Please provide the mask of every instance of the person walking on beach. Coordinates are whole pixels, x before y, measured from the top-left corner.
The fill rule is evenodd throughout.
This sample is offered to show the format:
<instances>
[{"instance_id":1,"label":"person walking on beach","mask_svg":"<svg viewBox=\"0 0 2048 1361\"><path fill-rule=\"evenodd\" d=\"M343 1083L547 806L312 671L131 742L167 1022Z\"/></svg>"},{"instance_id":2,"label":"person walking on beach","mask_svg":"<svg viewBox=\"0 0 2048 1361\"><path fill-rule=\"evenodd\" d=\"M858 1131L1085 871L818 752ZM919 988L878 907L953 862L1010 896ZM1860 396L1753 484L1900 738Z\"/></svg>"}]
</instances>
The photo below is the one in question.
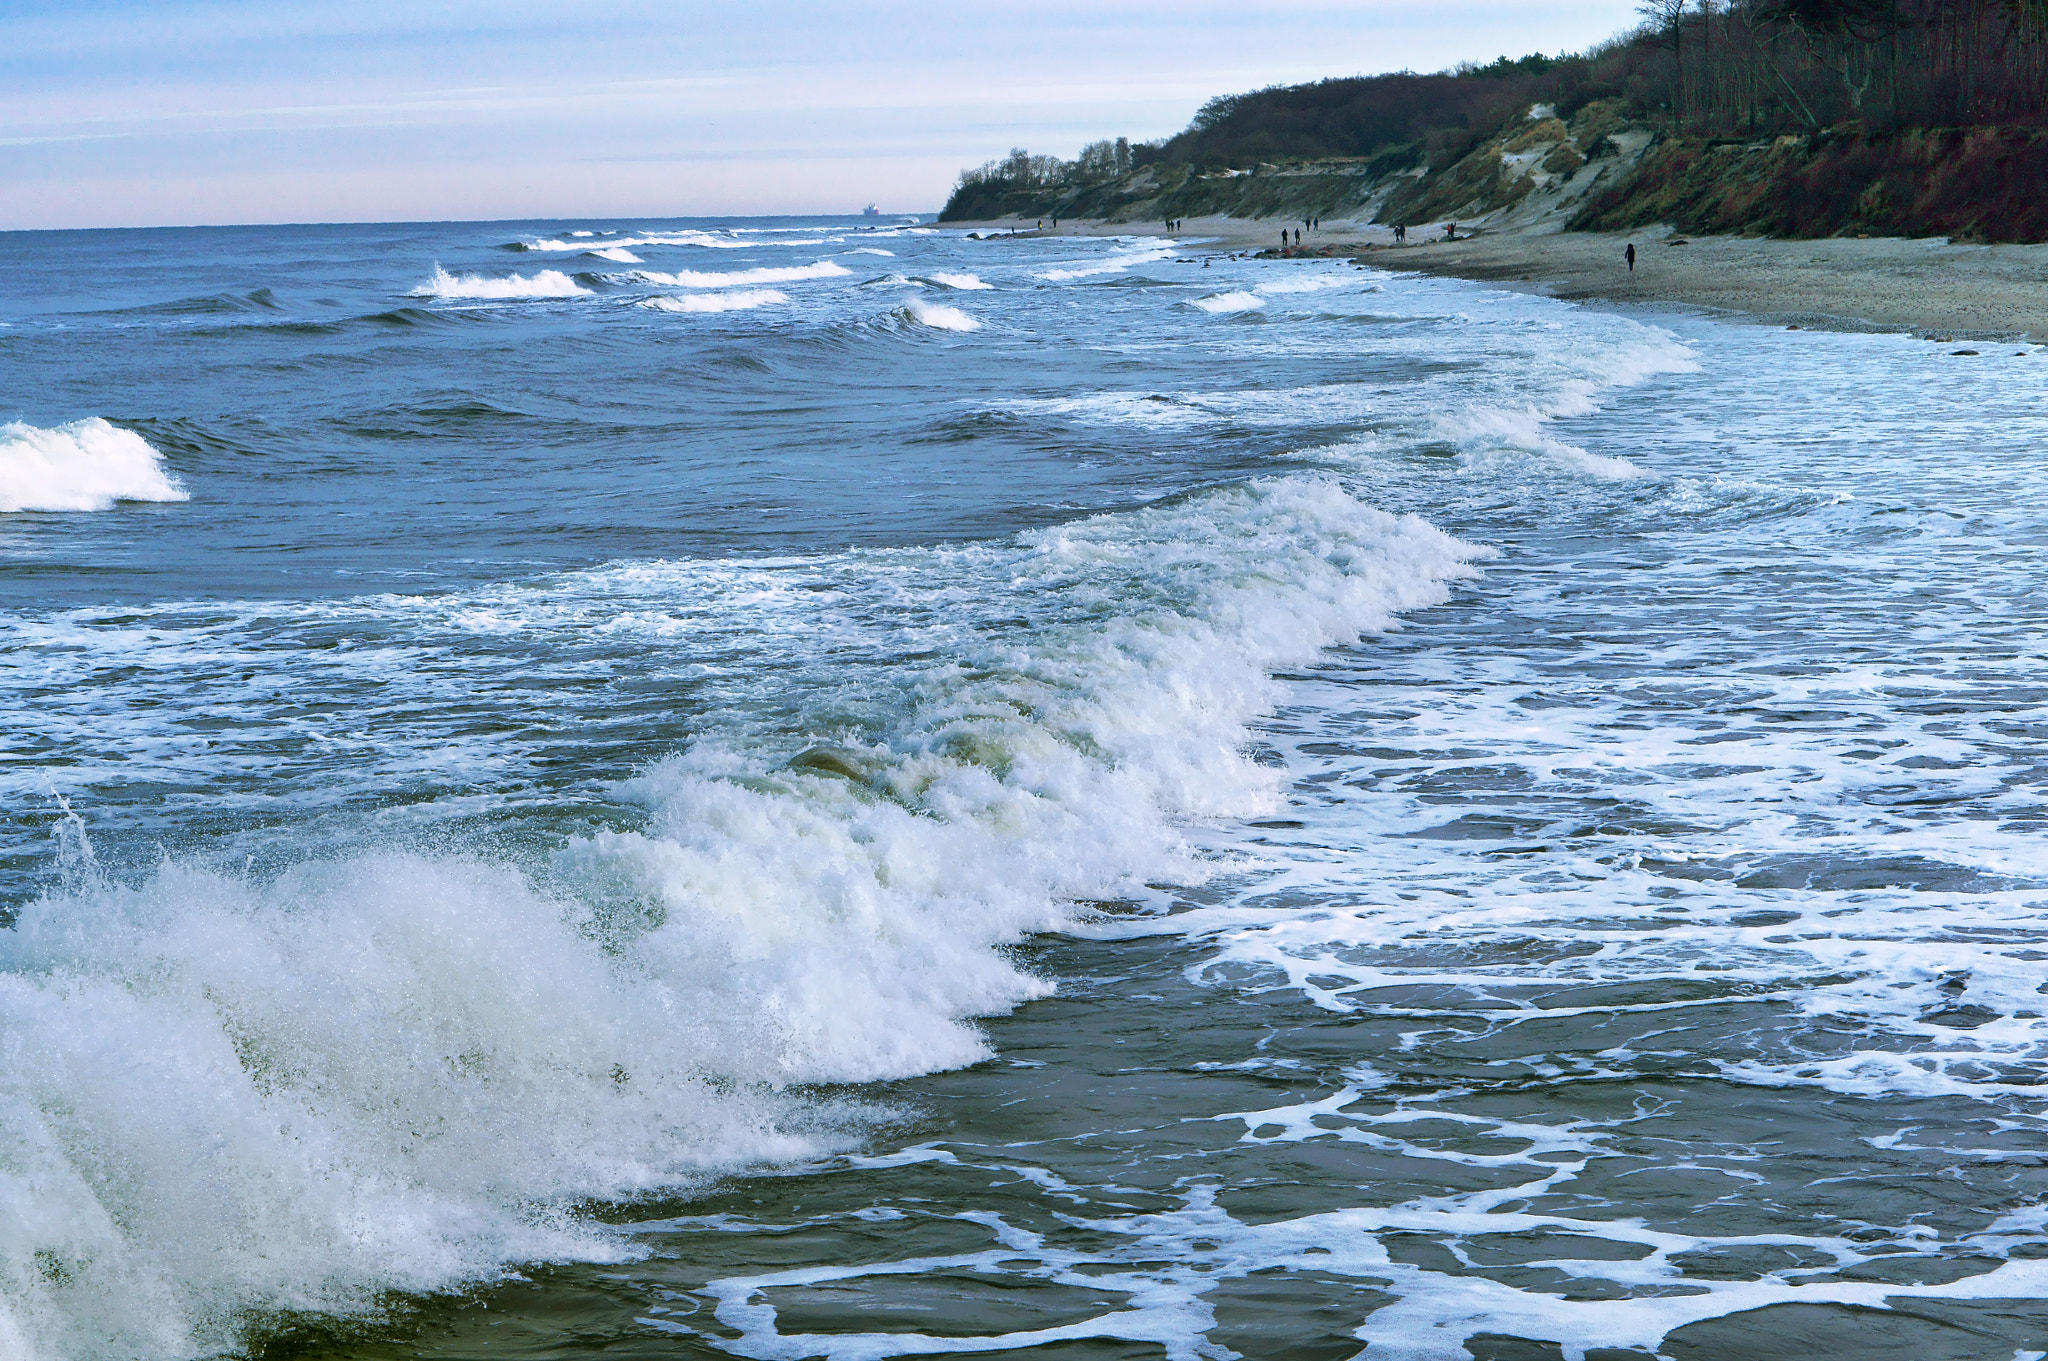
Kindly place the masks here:
<instances>
[{"instance_id":1,"label":"person walking on beach","mask_svg":"<svg viewBox=\"0 0 2048 1361\"><path fill-rule=\"evenodd\" d=\"M1635 245L1632 241L1626 246L1625 255L1628 271L1632 274L1635 267L1637 254Z\"/></svg>"}]
</instances>

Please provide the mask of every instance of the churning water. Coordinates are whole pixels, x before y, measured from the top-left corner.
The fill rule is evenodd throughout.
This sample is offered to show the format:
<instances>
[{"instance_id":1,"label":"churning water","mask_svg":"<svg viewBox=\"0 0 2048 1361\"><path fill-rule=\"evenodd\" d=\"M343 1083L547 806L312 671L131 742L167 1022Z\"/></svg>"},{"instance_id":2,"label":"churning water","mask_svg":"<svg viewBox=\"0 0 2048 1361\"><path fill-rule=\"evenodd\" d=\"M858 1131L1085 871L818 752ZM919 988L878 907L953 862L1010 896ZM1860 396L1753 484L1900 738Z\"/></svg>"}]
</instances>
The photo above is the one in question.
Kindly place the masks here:
<instances>
[{"instance_id":1,"label":"churning water","mask_svg":"<svg viewBox=\"0 0 2048 1361\"><path fill-rule=\"evenodd\" d=\"M2048 596L2042 593L2048 370L2035 354L1618 314L1330 262L1229 262L1154 241L997 240L828 220L48 233L0 238L0 752L0 1357L55 1361L205 1356L868 1358L942 1354L1275 1359L2023 1357L2048 1351L2048 851Z\"/></svg>"}]
</instances>

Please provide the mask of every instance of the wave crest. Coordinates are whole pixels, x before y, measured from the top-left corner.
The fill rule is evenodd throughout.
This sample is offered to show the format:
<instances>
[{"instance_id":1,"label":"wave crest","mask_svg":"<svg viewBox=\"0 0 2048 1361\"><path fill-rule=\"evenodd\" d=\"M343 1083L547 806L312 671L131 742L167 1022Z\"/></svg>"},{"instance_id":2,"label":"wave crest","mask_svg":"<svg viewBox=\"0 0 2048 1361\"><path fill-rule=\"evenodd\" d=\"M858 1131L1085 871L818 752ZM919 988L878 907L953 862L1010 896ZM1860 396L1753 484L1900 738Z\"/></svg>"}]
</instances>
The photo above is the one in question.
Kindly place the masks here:
<instances>
[{"instance_id":1,"label":"wave crest","mask_svg":"<svg viewBox=\"0 0 2048 1361\"><path fill-rule=\"evenodd\" d=\"M989 1052L973 1021L1050 990L1005 950L1024 934L1074 923L1072 902L1143 893L1146 882L1202 877L1183 820L1259 813L1279 798L1278 776L1246 753L1248 726L1280 697L1271 673L1441 599L1482 553L1417 520L1371 510L1327 478L1266 481L979 545L850 553L809 561L632 563L448 604L451 624L523 628L563 614L638 629L745 588L779 626L810 636L823 582L888 608L958 590L961 607L909 626L934 649L892 705L855 733L833 693L791 728L720 730L616 790L647 810L641 823L567 843L539 875L476 857L359 851L266 877L167 862L131 888L84 867L0 936L0 1227L0 1346L29 1358L199 1355L233 1346L244 1319L281 1310L370 1311L383 1290L443 1290L533 1260L617 1260L635 1249L562 1207L683 1186L736 1166L842 1150L861 1132L860 1111L783 1093L785 1083L864 1081L971 1063ZM1054 612L1026 638L994 637L974 625L1028 598Z\"/></svg>"},{"instance_id":2,"label":"wave crest","mask_svg":"<svg viewBox=\"0 0 2048 1361\"><path fill-rule=\"evenodd\" d=\"M561 271L544 269L529 277L515 273L507 277L492 277L473 274L453 276L437 265L432 276L412 291L411 296L453 299L559 298L590 295L593 291Z\"/></svg>"},{"instance_id":3,"label":"wave crest","mask_svg":"<svg viewBox=\"0 0 2048 1361\"><path fill-rule=\"evenodd\" d=\"M189 500L189 494L165 469L160 453L139 435L95 416L47 429L17 422L0 425L0 512L37 511L103 511L120 501L168 502Z\"/></svg>"},{"instance_id":4,"label":"wave crest","mask_svg":"<svg viewBox=\"0 0 2048 1361\"><path fill-rule=\"evenodd\" d=\"M982 324L978 319L954 307L913 298L906 301L898 314L912 323L933 329L964 333L980 329Z\"/></svg>"},{"instance_id":5,"label":"wave crest","mask_svg":"<svg viewBox=\"0 0 2048 1361\"><path fill-rule=\"evenodd\" d=\"M736 289L732 290L686 295L679 297L663 295L644 299L637 305L653 310L680 313L711 313L758 308L762 306L785 303L789 300L786 294L773 289Z\"/></svg>"},{"instance_id":6,"label":"wave crest","mask_svg":"<svg viewBox=\"0 0 2048 1361\"><path fill-rule=\"evenodd\" d=\"M828 259L801 266L761 267L734 271L634 271L630 277L635 281L663 286L699 288L716 288L745 285L791 282L850 275L851 271Z\"/></svg>"}]
</instances>

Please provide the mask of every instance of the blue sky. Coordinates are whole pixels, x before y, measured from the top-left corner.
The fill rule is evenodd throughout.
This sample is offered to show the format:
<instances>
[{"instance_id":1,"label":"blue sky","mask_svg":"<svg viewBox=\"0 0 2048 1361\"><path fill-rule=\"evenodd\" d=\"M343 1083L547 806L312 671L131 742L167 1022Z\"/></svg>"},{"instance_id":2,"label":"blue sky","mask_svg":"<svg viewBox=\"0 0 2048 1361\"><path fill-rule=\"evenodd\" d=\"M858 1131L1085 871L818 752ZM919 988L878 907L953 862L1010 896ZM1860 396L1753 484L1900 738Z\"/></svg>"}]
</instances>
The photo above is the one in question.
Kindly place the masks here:
<instances>
[{"instance_id":1,"label":"blue sky","mask_svg":"<svg viewBox=\"0 0 2048 1361\"><path fill-rule=\"evenodd\" d=\"M785 213L936 209L958 170L1019 146L1066 156L1099 136L1153 138L1176 132L1207 97L1270 84L1582 48L1634 23L1633 0L1538 5L1464 0L1123 3L1112 0L860 4L336 0L162 0L122 3L7 0L0 8L0 229L209 223Z\"/></svg>"}]
</instances>

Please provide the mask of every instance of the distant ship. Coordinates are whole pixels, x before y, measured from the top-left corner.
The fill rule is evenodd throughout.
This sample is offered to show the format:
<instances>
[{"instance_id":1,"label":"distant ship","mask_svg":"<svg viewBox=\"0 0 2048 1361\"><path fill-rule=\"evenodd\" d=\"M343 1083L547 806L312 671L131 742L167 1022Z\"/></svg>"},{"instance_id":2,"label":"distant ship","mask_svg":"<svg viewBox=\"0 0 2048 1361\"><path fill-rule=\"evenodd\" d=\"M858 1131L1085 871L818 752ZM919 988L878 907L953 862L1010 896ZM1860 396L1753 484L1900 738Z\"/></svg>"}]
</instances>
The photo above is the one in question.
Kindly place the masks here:
<instances>
[{"instance_id":1,"label":"distant ship","mask_svg":"<svg viewBox=\"0 0 2048 1361\"><path fill-rule=\"evenodd\" d=\"M862 216L869 218L877 218L882 215L877 205L870 203L862 209Z\"/></svg>"}]
</instances>

